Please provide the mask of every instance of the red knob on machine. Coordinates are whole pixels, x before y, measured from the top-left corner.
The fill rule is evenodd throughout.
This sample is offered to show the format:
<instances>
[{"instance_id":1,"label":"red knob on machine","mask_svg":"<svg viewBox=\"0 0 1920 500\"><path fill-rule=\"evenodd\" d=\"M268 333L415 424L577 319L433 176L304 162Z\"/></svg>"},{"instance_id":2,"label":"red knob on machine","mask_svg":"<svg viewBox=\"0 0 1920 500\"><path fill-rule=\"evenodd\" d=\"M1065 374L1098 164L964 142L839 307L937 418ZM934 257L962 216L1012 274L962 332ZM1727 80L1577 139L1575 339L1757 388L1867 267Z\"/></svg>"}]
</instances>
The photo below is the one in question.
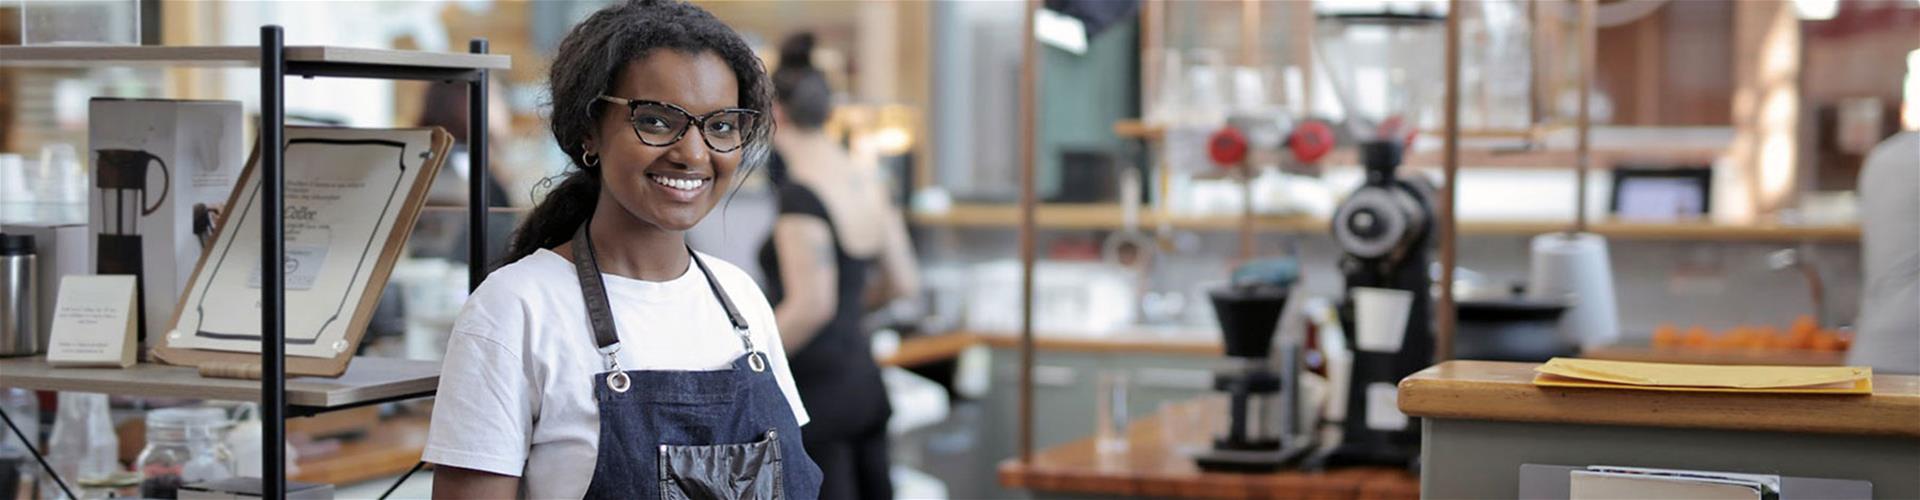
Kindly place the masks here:
<instances>
[{"instance_id":1,"label":"red knob on machine","mask_svg":"<svg viewBox=\"0 0 1920 500\"><path fill-rule=\"evenodd\" d=\"M1406 126L1404 121L1398 114L1387 118L1377 127L1376 132L1381 139L1399 139L1403 148L1411 148L1418 131L1415 127Z\"/></svg>"},{"instance_id":2,"label":"red knob on machine","mask_svg":"<svg viewBox=\"0 0 1920 500\"><path fill-rule=\"evenodd\" d=\"M1249 147L1249 143L1244 134L1237 129L1229 126L1221 129L1210 136L1208 146L1210 158L1218 165L1229 168L1238 167L1246 159Z\"/></svg>"},{"instance_id":3,"label":"red knob on machine","mask_svg":"<svg viewBox=\"0 0 1920 500\"><path fill-rule=\"evenodd\" d=\"M1297 160L1303 163L1311 164L1332 150L1337 142L1332 130L1325 122L1317 121L1306 121L1299 124L1289 136L1288 145Z\"/></svg>"}]
</instances>

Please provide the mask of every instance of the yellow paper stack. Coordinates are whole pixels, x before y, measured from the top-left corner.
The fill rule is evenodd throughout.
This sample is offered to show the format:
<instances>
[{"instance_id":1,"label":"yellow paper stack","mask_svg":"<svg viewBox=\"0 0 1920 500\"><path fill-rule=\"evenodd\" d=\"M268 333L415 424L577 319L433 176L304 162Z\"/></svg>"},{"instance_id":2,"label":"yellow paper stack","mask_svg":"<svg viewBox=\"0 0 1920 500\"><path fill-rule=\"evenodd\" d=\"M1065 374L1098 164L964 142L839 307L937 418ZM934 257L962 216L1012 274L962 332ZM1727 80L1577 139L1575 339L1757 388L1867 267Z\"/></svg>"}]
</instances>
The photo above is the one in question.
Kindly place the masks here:
<instances>
[{"instance_id":1,"label":"yellow paper stack","mask_svg":"<svg viewBox=\"0 0 1920 500\"><path fill-rule=\"evenodd\" d=\"M1736 366L1654 363L1565 358L1555 358L1537 368L1534 384L1539 386L1676 391L1751 393L1824 394L1872 394L1872 372L1870 367Z\"/></svg>"}]
</instances>

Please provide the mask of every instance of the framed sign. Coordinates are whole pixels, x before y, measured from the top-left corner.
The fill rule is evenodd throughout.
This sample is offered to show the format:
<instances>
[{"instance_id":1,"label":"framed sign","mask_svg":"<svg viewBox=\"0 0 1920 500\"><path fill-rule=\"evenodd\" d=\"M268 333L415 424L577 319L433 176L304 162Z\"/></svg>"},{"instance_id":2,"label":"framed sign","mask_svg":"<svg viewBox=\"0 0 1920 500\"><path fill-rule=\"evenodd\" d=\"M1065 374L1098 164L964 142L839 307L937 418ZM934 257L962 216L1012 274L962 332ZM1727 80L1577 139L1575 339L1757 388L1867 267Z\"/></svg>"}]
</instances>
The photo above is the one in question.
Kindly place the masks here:
<instances>
[{"instance_id":1,"label":"framed sign","mask_svg":"<svg viewBox=\"0 0 1920 500\"><path fill-rule=\"evenodd\" d=\"M1613 170L1613 191L1609 203L1609 211L1622 220L1660 222L1695 219L1707 216L1711 207L1712 173L1710 166L1671 167L1648 167L1622 166Z\"/></svg>"},{"instance_id":2,"label":"framed sign","mask_svg":"<svg viewBox=\"0 0 1920 500\"><path fill-rule=\"evenodd\" d=\"M376 129L287 127L284 154L285 345L287 374L336 376L343 372L363 335L393 265L417 219L434 175L444 162L453 139L440 128ZM216 238L201 257L185 294L176 306L172 327L153 351L158 360L177 365L258 364L261 336L260 216L262 201L257 150L231 195Z\"/></svg>"}]
</instances>

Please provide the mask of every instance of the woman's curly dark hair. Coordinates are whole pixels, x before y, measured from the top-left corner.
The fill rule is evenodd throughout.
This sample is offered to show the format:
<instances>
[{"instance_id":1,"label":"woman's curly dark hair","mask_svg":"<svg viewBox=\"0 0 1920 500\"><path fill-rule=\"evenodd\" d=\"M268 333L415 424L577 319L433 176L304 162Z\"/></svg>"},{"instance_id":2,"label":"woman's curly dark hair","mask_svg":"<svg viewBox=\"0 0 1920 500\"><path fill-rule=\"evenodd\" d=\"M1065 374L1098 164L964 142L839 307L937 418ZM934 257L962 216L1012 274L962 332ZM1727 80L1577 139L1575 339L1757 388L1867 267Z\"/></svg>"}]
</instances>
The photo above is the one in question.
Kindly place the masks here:
<instances>
[{"instance_id":1,"label":"woman's curly dark hair","mask_svg":"<svg viewBox=\"0 0 1920 500\"><path fill-rule=\"evenodd\" d=\"M657 50L672 50L692 54L711 52L721 58L735 74L739 91L738 107L759 111L762 117L771 117L773 91L762 61L734 30L703 9L679 0L631 0L601 9L571 29L560 45L549 67L550 127L553 137L570 158L570 167L515 231L501 264L514 262L543 248L551 248L567 242L592 213L601 191L600 170L584 164L584 143L596 129L601 110L610 109L596 98L615 86L627 65ZM741 178L766 157L773 120L757 119L744 149Z\"/></svg>"}]
</instances>

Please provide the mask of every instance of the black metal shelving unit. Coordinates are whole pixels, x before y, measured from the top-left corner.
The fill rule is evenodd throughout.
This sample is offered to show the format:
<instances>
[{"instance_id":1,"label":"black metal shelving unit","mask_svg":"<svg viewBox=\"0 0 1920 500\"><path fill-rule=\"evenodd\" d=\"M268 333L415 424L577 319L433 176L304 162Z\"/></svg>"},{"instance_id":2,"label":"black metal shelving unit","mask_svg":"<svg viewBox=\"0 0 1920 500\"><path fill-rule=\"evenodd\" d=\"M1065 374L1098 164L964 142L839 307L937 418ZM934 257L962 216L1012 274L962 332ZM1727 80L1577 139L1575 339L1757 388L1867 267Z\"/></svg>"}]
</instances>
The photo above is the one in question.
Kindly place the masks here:
<instances>
[{"instance_id":1,"label":"black metal shelving unit","mask_svg":"<svg viewBox=\"0 0 1920 500\"><path fill-rule=\"evenodd\" d=\"M431 396L437 380L437 363L382 359L365 368L364 377L355 378L353 364L342 379L300 379L295 401L289 402L285 369L284 164L286 78L350 78L464 83L468 89L469 235L469 291L478 286L487 272L486 220L488 204L485 187L488 175L488 93L490 70L510 67L507 58L491 55L485 38L472 39L465 54L285 45L282 26L262 25L258 47L234 46L196 47L140 46L0 46L0 67L172 66L231 66L257 63L260 74L259 156L263 198L262 205L262 375L256 393L249 393L250 381L199 378L192 368L141 364L130 370L67 369L51 367L38 357L0 360L9 376L0 380L0 387L211 399L246 399L257 393L262 413L263 455L263 498L283 498L286 494L285 419L374 404Z\"/></svg>"},{"instance_id":2,"label":"black metal shelving unit","mask_svg":"<svg viewBox=\"0 0 1920 500\"><path fill-rule=\"evenodd\" d=\"M286 414L284 361L285 291L283 196L285 78L289 76L466 82L468 92L469 230L469 291L478 286L486 274L486 191L488 155L488 69L362 64L355 63L287 61L282 27L268 24L260 29L260 144L277 147L262 147L260 161L263 200L262 205L262 368L261 397L263 446L263 498L282 498L286 496L285 425ZM469 43L469 54L488 54L488 41L478 37Z\"/></svg>"}]
</instances>

